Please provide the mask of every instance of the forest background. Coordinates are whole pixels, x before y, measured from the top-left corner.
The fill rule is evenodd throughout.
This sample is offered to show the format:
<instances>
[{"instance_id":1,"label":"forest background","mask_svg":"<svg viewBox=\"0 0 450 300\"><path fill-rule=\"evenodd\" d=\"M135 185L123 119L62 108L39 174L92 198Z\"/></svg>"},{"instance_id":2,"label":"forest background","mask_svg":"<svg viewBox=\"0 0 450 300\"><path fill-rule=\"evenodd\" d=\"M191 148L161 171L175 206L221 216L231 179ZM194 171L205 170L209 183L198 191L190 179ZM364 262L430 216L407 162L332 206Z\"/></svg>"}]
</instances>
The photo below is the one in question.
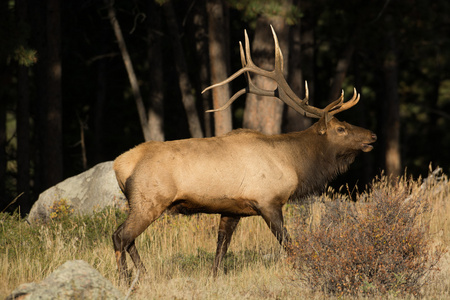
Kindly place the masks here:
<instances>
[{"instance_id":1,"label":"forest background","mask_svg":"<svg viewBox=\"0 0 450 300\"><path fill-rule=\"evenodd\" d=\"M450 173L450 4L447 0L344 1L182 0L160 1L144 0L123 1L0 0L0 198L0 211L18 209L25 215L42 191L66 178L77 174L103 161L112 160L121 153L146 140L165 140L222 135L234 128L253 128L270 134L306 129L314 120L304 118L277 101L249 96L238 99L228 111L212 114L203 113L208 109L219 106L245 85L244 77L225 87L201 94L205 87L224 79L241 67L238 41L243 41L244 29L248 31L256 65L269 70L273 68L274 48L269 23L275 27L284 56L286 77L293 90L303 99L305 91L304 80L308 81L311 104L321 107L338 98L342 88L349 99L355 86L362 99L356 107L339 115L339 119L374 131L379 138L374 151L360 156L349 172L332 183L337 187L347 182L350 191L361 189L381 172L397 176L406 172L416 177L427 174L430 162ZM270 89L270 83L256 77L256 84Z\"/></svg>"}]
</instances>

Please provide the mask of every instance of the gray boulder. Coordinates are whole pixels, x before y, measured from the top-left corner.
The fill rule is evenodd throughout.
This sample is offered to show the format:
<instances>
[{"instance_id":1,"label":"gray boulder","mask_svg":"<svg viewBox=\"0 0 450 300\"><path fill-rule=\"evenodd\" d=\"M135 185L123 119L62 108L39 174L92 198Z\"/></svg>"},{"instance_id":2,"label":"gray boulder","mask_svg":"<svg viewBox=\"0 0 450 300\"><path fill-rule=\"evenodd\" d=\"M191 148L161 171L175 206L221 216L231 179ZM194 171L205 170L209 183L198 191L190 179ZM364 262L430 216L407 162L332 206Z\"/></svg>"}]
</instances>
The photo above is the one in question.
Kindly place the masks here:
<instances>
[{"instance_id":1,"label":"gray boulder","mask_svg":"<svg viewBox=\"0 0 450 300\"><path fill-rule=\"evenodd\" d=\"M47 299L124 299L124 295L114 287L112 283L106 279L96 270L86 262L81 260L68 261L62 265L40 283L30 283L22 284L9 295L5 300L21 299L25 300L38 299L46 300Z\"/></svg>"},{"instance_id":2,"label":"gray boulder","mask_svg":"<svg viewBox=\"0 0 450 300\"><path fill-rule=\"evenodd\" d=\"M117 183L115 175L112 168L113 162L110 161L98 164L92 168L78 175L69 178L63 181L41 193L38 199L34 204L28 216L28 222L33 223L40 221L46 222L50 217L51 212L51 207L63 199L65 203L75 214L86 215L102 209L108 206L124 209L127 207L127 202Z\"/></svg>"}]
</instances>

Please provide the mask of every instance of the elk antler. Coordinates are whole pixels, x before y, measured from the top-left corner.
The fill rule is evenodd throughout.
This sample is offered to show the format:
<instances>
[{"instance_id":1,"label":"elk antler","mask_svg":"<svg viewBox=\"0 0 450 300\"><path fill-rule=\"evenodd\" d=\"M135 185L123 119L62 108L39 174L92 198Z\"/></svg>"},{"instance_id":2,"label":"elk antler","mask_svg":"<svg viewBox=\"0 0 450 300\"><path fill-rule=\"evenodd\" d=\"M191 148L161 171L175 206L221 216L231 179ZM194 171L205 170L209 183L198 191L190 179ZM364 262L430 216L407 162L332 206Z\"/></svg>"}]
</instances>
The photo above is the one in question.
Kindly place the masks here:
<instances>
[{"instance_id":1,"label":"elk antler","mask_svg":"<svg viewBox=\"0 0 450 300\"><path fill-rule=\"evenodd\" d=\"M320 118L324 116L327 122L334 115L355 105L359 100L360 97L354 88L354 94L351 100L344 102L344 95L343 90L339 99L335 100L323 109L308 105L309 93L307 82L305 82L305 98L301 99L293 92L283 75L283 57L275 31L271 25L275 46L275 66L273 71L268 71L260 68L255 65L251 58L250 44L246 30L244 31L245 35L245 53L240 41L240 54L243 67L225 80L205 88L202 93L210 89L229 83L240 75L245 74L248 86L235 93L221 108L206 111L211 112L221 111L227 108L240 96L246 93L250 93L263 96L271 96L279 99L304 116L315 118ZM272 79L278 84L276 90L268 90L262 89L254 85L249 74L252 73Z\"/></svg>"}]
</instances>

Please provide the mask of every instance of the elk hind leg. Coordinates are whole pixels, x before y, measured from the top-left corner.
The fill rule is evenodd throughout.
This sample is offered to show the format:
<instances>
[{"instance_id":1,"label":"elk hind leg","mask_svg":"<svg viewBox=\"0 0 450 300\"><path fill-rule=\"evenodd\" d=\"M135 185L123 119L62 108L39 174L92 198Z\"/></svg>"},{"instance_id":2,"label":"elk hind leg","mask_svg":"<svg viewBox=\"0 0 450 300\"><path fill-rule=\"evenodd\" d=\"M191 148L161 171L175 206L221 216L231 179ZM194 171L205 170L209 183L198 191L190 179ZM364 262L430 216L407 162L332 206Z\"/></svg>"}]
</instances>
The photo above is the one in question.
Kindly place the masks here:
<instances>
[{"instance_id":1,"label":"elk hind leg","mask_svg":"<svg viewBox=\"0 0 450 300\"><path fill-rule=\"evenodd\" d=\"M228 249L231 239L232 235L235 230L238 223L241 217L233 217L225 216L221 215L220 223L219 226L218 237L216 255L213 267L213 277L216 277L218 272L218 268L222 261Z\"/></svg>"}]
</instances>

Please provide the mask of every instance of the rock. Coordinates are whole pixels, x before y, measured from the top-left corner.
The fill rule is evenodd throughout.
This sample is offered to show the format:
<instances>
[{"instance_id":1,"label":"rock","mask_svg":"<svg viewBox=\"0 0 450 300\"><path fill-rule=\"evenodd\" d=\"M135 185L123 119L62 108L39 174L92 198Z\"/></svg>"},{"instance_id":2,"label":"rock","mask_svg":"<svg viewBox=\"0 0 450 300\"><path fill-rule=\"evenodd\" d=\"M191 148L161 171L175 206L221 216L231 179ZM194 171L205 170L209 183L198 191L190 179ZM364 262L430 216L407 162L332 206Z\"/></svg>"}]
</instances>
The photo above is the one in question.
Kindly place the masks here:
<instances>
[{"instance_id":1,"label":"rock","mask_svg":"<svg viewBox=\"0 0 450 300\"><path fill-rule=\"evenodd\" d=\"M96 270L86 262L81 260L68 261L62 265L40 283L30 283L22 284L9 295L5 300L22 299L24 300L37 299L124 299L124 295L114 287L112 283L106 279Z\"/></svg>"},{"instance_id":2,"label":"rock","mask_svg":"<svg viewBox=\"0 0 450 300\"><path fill-rule=\"evenodd\" d=\"M69 178L63 181L41 193L38 199L34 204L27 218L29 223L35 223L39 221L45 221L49 220L52 206L62 200L64 200L66 205L76 214L84 215L91 214L108 206L116 207L124 209L127 207L127 202L117 183L115 175L112 168L113 162L110 161L98 164L92 168L78 175Z\"/></svg>"}]
</instances>

